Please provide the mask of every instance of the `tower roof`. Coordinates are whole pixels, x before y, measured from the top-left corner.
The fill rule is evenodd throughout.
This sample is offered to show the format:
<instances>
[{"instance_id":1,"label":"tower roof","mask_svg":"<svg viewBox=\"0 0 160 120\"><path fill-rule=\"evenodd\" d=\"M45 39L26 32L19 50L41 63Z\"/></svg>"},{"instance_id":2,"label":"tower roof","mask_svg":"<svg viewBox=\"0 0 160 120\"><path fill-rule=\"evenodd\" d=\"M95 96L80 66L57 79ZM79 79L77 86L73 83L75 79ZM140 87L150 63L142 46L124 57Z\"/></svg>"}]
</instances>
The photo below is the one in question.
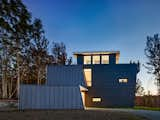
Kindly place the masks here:
<instances>
[{"instance_id":1,"label":"tower roof","mask_svg":"<svg viewBox=\"0 0 160 120\"><path fill-rule=\"evenodd\" d=\"M113 54L119 55L120 53L120 51L86 51L82 52L75 52L72 54L76 56L79 55L100 55Z\"/></svg>"}]
</instances>

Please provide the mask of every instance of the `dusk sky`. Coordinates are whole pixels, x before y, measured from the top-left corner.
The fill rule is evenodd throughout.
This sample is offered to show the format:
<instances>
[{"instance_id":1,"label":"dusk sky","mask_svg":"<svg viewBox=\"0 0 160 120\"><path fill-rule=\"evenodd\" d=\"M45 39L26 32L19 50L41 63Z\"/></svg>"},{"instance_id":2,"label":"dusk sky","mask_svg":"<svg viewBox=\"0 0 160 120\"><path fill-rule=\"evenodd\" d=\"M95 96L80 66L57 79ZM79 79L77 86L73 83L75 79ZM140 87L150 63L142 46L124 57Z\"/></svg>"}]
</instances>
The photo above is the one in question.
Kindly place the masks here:
<instances>
[{"instance_id":1,"label":"dusk sky","mask_svg":"<svg viewBox=\"0 0 160 120\"><path fill-rule=\"evenodd\" d=\"M160 33L160 0L23 0L25 4L29 10L32 14L33 18L39 18L42 20L46 34L47 39L52 43L52 41L59 42L64 42L67 48L68 56L72 56L72 53L76 51L101 51L116 50L120 51L120 63L129 63L130 60L135 61L139 60L141 64L145 64L146 60L147 60L144 54L144 50L146 41L146 36L148 35L152 36L156 33ZM154 94L156 93L156 87L152 81L153 77L147 74L145 68L141 65L141 71L138 75L138 78L143 81L143 85L146 91L149 90Z\"/></svg>"}]
</instances>

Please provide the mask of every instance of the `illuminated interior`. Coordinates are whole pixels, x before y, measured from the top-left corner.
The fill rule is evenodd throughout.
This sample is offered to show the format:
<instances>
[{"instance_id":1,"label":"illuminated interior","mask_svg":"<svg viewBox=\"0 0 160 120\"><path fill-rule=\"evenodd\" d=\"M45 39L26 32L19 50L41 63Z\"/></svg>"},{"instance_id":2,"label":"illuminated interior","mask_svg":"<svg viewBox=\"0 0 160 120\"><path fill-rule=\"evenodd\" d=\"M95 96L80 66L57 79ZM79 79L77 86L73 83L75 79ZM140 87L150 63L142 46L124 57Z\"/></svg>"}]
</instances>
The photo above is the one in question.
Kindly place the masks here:
<instances>
[{"instance_id":1,"label":"illuminated interior","mask_svg":"<svg viewBox=\"0 0 160 120\"><path fill-rule=\"evenodd\" d=\"M94 56L93 57L93 62L91 63L96 64L100 64L100 56L98 55Z\"/></svg>"},{"instance_id":2,"label":"illuminated interior","mask_svg":"<svg viewBox=\"0 0 160 120\"><path fill-rule=\"evenodd\" d=\"M127 83L128 81L128 79L126 78L122 79L119 79L119 83Z\"/></svg>"},{"instance_id":3,"label":"illuminated interior","mask_svg":"<svg viewBox=\"0 0 160 120\"><path fill-rule=\"evenodd\" d=\"M91 56L84 56L84 64L91 64Z\"/></svg>"},{"instance_id":4,"label":"illuminated interior","mask_svg":"<svg viewBox=\"0 0 160 120\"><path fill-rule=\"evenodd\" d=\"M87 86L89 87L92 86L92 70L90 69L84 69L84 74Z\"/></svg>"},{"instance_id":5,"label":"illuminated interior","mask_svg":"<svg viewBox=\"0 0 160 120\"><path fill-rule=\"evenodd\" d=\"M116 64L120 63L119 62L119 54L116 54Z\"/></svg>"},{"instance_id":6,"label":"illuminated interior","mask_svg":"<svg viewBox=\"0 0 160 120\"><path fill-rule=\"evenodd\" d=\"M83 102L83 106L85 106L85 92L83 91L81 91L82 101Z\"/></svg>"},{"instance_id":7,"label":"illuminated interior","mask_svg":"<svg viewBox=\"0 0 160 120\"><path fill-rule=\"evenodd\" d=\"M102 55L101 58L101 63L104 64L109 64L109 55Z\"/></svg>"},{"instance_id":8,"label":"illuminated interior","mask_svg":"<svg viewBox=\"0 0 160 120\"><path fill-rule=\"evenodd\" d=\"M92 98L92 102L101 102L101 98Z\"/></svg>"},{"instance_id":9,"label":"illuminated interior","mask_svg":"<svg viewBox=\"0 0 160 120\"><path fill-rule=\"evenodd\" d=\"M88 89L80 85L80 89L82 98L83 105L85 108L85 95L87 90L88 92Z\"/></svg>"}]
</instances>

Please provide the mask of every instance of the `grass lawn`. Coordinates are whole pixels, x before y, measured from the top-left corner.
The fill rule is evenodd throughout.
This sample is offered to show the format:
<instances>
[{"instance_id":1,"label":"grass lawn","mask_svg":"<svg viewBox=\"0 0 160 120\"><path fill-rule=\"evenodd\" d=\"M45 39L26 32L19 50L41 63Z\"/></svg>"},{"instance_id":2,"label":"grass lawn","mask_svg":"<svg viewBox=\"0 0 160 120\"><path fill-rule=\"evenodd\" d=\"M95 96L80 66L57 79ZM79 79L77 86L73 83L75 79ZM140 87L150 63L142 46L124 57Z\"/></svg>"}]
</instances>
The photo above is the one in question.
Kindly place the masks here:
<instances>
[{"instance_id":1,"label":"grass lawn","mask_svg":"<svg viewBox=\"0 0 160 120\"><path fill-rule=\"evenodd\" d=\"M149 107L139 106L135 106L134 109L138 109L147 110L160 111L160 107Z\"/></svg>"},{"instance_id":2,"label":"grass lawn","mask_svg":"<svg viewBox=\"0 0 160 120\"><path fill-rule=\"evenodd\" d=\"M24 111L12 110L1 110L0 113L0 120L149 120L143 117L137 116L136 116L130 113L124 112L109 111L105 111L87 110L28 110Z\"/></svg>"}]
</instances>

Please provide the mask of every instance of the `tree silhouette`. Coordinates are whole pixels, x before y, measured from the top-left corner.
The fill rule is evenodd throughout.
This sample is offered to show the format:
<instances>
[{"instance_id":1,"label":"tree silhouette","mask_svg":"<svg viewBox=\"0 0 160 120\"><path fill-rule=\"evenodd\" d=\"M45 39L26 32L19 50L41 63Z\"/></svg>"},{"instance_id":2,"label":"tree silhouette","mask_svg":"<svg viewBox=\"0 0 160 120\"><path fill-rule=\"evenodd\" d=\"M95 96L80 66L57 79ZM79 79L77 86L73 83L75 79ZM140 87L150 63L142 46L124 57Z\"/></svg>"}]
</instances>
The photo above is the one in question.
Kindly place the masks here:
<instances>
[{"instance_id":1,"label":"tree silhouette","mask_svg":"<svg viewBox=\"0 0 160 120\"><path fill-rule=\"evenodd\" d=\"M48 59L49 55L48 57L47 47L49 43L47 39L45 37L44 32L41 21L40 19L35 19L33 25L33 30L32 37L33 39L31 43L31 52L32 60L31 60L35 68L35 79L36 77L37 84L41 84L43 79L44 80L45 80L46 72L46 66L48 62Z\"/></svg>"},{"instance_id":2,"label":"tree silhouette","mask_svg":"<svg viewBox=\"0 0 160 120\"><path fill-rule=\"evenodd\" d=\"M59 43L53 42L52 53L53 56L55 61L55 64L64 65L65 65L67 61L67 57L66 48L65 44L61 42L62 43Z\"/></svg>"},{"instance_id":3,"label":"tree silhouette","mask_svg":"<svg viewBox=\"0 0 160 120\"><path fill-rule=\"evenodd\" d=\"M159 34L155 34L153 37L147 36L147 40L145 50L145 55L147 56L148 60L146 68L147 68L149 73L153 74L155 76L155 80L157 81L155 81L158 88L158 94L160 94L160 39L158 35Z\"/></svg>"},{"instance_id":4,"label":"tree silhouette","mask_svg":"<svg viewBox=\"0 0 160 120\"><path fill-rule=\"evenodd\" d=\"M39 19L32 20L32 17L30 13L26 7L21 0L0 0L0 86L0 92L1 98L9 98L18 97L19 93L19 89L20 83L30 84L42 84L45 82L46 78L46 65L51 63L63 65L67 63L69 64L73 63L71 57L67 62L67 58L66 47L63 43L54 43L52 49L52 55L49 55L48 48L49 41L46 39L45 34L41 20Z\"/></svg>"},{"instance_id":5,"label":"tree silhouette","mask_svg":"<svg viewBox=\"0 0 160 120\"><path fill-rule=\"evenodd\" d=\"M136 81L136 91L135 92L137 96L141 96L144 95L144 88L142 87L142 83L138 78Z\"/></svg>"},{"instance_id":6,"label":"tree silhouette","mask_svg":"<svg viewBox=\"0 0 160 120\"><path fill-rule=\"evenodd\" d=\"M0 41L1 39L0 46L0 50L2 61L2 96L3 98L7 98L8 96L8 90L14 92L19 90L19 85L21 81L21 73L23 62L23 57L28 49L30 37L30 28L31 16L26 7L22 2L21 0L1 0L0 3L0 37L1 35ZM8 78L15 78L15 75L17 79L17 85L16 89L12 91L10 85L11 83L12 85L12 79L10 84L10 79ZM14 76L12 76L15 71L16 75L14 74ZM9 92L10 96L12 96L11 92L10 94Z\"/></svg>"}]
</instances>

